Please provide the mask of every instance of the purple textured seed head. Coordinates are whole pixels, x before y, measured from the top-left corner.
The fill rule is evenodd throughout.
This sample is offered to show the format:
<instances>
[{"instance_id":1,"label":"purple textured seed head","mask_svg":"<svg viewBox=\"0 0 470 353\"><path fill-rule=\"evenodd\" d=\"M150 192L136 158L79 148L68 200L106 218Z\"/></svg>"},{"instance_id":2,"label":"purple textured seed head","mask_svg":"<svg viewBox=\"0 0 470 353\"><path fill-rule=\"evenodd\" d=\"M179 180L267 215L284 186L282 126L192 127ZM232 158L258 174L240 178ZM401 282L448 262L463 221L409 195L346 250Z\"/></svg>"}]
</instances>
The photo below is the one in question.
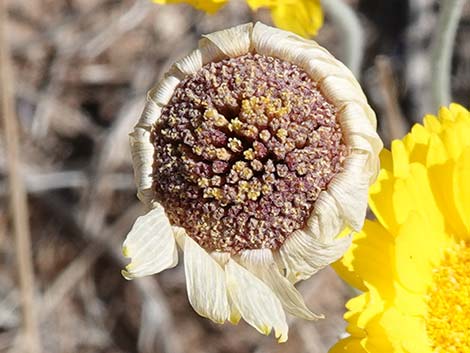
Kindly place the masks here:
<instances>
[{"instance_id":1,"label":"purple textured seed head","mask_svg":"<svg viewBox=\"0 0 470 353\"><path fill-rule=\"evenodd\" d=\"M152 128L152 142L155 148L153 170L155 197L164 207L171 223L184 228L189 236L208 251L222 251L234 254L246 249L278 249L292 232L305 226L320 192L325 189L334 176L341 171L349 151L344 142L335 107L327 102L314 81L298 66L276 58L255 54L248 54L208 64L180 82L168 104L163 108L161 116Z\"/></svg>"}]
</instances>

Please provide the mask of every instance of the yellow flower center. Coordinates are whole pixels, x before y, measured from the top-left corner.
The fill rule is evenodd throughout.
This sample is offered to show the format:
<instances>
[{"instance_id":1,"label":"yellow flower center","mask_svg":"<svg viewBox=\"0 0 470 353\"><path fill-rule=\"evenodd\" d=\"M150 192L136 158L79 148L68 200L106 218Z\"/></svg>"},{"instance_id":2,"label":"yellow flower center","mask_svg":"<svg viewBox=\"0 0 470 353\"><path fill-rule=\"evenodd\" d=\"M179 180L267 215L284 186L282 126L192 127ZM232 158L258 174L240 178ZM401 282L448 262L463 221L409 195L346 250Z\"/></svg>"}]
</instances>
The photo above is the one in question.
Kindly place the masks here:
<instances>
[{"instance_id":1,"label":"yellow flower center","mask_svg":"<svg viewBox=\"0 0 470 353\"><path fill-rule=\"evenodd\" d=\"M460 242L448 250L443 260L438 267L435 268L433 275L433 283L428 292L428 316L426 322L426 327L428 335L431 340L431 344L433 352L452 353L470 353L470 243Z\"/></svg>"}]
</instances>

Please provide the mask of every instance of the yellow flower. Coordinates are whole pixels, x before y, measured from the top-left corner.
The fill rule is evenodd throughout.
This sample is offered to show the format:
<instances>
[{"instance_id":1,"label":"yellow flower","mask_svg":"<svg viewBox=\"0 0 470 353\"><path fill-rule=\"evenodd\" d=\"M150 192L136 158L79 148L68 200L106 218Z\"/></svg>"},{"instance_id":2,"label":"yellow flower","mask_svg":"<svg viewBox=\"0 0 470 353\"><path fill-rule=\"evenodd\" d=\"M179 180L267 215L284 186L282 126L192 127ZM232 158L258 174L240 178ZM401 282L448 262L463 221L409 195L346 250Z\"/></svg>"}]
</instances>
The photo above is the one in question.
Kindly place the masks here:
<instances>
[{"instance_id":1,"label":"yellow flower","mask_svg":"<svg viewBox=\"0 0 470 353\"><path fill-rule=\"evenodd\" d=\"M241 317L261 333L269 334L272 329L280 342L287 340L287 324L284 310L299 317L312 320L322 317L309 310L293 284L309 277L341 256L350 243L350 237L336 237L345 227L361 230L367 206L367 189L378 173L378 153L383 146L375 130L375 116L357 82L349 70L316 43L287 32L258 23L244 25L205 35L199 42L199 48L174 64L159 83L149 92L145 109L130 138L138 196L150 211L139 217L124 242L123 253L132 260L122 273L127 279L158 273L178 263L177 244L183 251L189 301L197 313L218 323L229 321L236 323Z\"/></svg>"},{"instance_id":2,"label":"yellow flower","mask_svg":"<svg viewBox=\"0 0 470 353\"><path fill-rule=\"evenodd\" d=\"M330 352L371 352L470 353L470 119L470 112L455 103L448 108L441 108L438 117L429 115L424 118L424 125L416 124L404 139L393 141L391 151L384 150L381 155L381 170L377 181L370 189L370 205L376 217L377 221L366 221L363 231L354 237L353 244L342 260L336 264L336 269L349 283L364 292L347 303L348 311L345 316L350 336L337 343Z\"/></svg>"},{"instance_id":3,"label":"yellow flower","mask_svg":"<svg viewBox=\"0 0 470 353\"><path fill-rule=\"evenodd\" d=\"M320 27L323 25L323 15L320 0L247 0L247 3L252 10L256 10L260 8L267 8L271 10L272 18L275 25L280 28L286 30L296 33L304 37L308 37L315 36ZM198 9L206 12L212 14L218 11L222 6L226 4L228 0L153 0L154 2L162 4L175 3L187 3Z\"/></svg>"}]
</instances>

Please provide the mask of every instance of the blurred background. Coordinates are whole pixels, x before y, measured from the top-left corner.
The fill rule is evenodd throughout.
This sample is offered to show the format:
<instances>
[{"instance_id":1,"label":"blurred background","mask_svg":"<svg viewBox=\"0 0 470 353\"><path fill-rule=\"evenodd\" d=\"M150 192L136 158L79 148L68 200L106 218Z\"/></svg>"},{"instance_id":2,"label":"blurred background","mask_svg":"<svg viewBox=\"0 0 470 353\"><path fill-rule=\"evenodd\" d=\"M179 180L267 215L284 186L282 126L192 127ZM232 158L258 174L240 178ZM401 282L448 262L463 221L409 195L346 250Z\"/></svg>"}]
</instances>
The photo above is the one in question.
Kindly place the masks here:
<instances>
[{"instance_id":1,"label":"blurred background","mask_svg":"<svg viewBox=\"0 0 470 353\"><path fill-rule=\"evenodd\" d=\"M242 321L238 326L214 324L196 314L187 301L183 267L179 266L157 276L129 282L121 278L120 271L125 262L120 253L121 244L133 221L144 211L136 197L127 135L142 111L146 92L176 60L194 48L201 34L246 22L260 20L270 23L269 11L253 13L242 0L233 0L215 15L208 15L184 4L160 6L145 0L0 0L3 4L4 40L1 45L3 71L1 85L3 113L17 122L16 132L1 122L0 153L0 352L72 353L99 352L179 353L188 352L286 352L324 353L344 332L344 304L354 293L328 268L298 286L310 308L326 315L326 319L314 323L290 318L290 337L287 343L278 346L273 337L263 337ZM413 123L421 120L423 114L435 112L430 95L430 44L436 27L438 3L431 0L350 0L364 31L363 59L360 68L360 81L378 117L379 132L388 147L391 139L402 137ZM458 29L453 54L451 83L453 100L470 107L470 7L467 1ZM345 57L342 41L345 35L326 12L325 23L316 39L341 60ZM31 248L25 238L17 245L12 229L15 222L30 232ZM8 155L5 149L5 135L19 144L17 153ZM12 162L21 177L9 185L7 178ZM27 350L28 337L34 337L36 331L42 346ZM32 259L34 283L27 271L28 259ZM21 207L21 195L26 195L29 214ZM18 196L19 203L9 205L9 194ZM19 220L12 217L12 209L21 214ZM34 293L34 303L27 302L28 294ZM19 275L24 270L22 287ZM26 299L23 313L21 299Z\"/></svg>"}]
</instances>

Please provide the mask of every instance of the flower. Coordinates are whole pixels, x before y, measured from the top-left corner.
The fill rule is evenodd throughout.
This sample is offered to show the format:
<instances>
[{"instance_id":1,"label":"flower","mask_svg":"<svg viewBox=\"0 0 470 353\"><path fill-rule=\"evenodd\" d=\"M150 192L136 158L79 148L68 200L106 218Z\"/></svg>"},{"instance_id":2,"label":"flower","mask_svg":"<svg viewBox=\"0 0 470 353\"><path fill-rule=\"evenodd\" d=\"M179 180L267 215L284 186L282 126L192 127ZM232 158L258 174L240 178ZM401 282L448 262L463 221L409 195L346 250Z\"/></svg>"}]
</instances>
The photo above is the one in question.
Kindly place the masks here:
<instances>
[{"instance_id":1,"label":"flower","mask_svg":"<svg viewBox=\"0 0 470 353\"><path fill-rule=\"evenodd\" d=\"M271 10L272 18L275 25L282 29L290 31L305 37L315 36L320 27L323 25L323 15L320 0L247 0L247 3L251 9L255 11L261 8L267 8ZM152 0L158 4L179 3L188 3L197 9L212 14L218 11L222 6L226 4L228 0Z\"/></svg>"},{"instance_id":2,"label":"flower","mask_svg":"<svg viewBox=\"0 0 470 353\"><path fill-rule=\"evenodd\" d=\"M342 260L336 264L336 269L349 283L364 292L347 303L348 311L345 316L350 336L337 343L329 352L379 352L383 353L392 352L470 352L470 238L470 113L461 106L452 103L449 108L441 108L438 117L429 115L424 118L424 125L416 124L404 139L392 141L391 152L385 149L381 155L382 168L377 181L370 189L370 205L376 217L377 221L366 221L363 231L354 237L353 244Z\"/></svg>"},{"instance_id":3,"label":"flower","mask_svg":"<svg viewBox=\"0 0 470 353\"><path fill-rule=\"evenodd\" d=\"M218 323L229 321L236 323L241 317L265 335L273 329L280 342L287 339L287 327L284 310L294 315L311 320L321 317L309 310L293 283L305 279L341 256L350 243L350 237L335 237L346 227L358 230L362 227L367 205L367 190L378 171L378 153L382 146L375 130L375 116L357 82L348 69L317 44L290 33L258 23L243 25L205 35L196 50L174 64L160 83L149 92L145 109L131 136L131 148L139 198L150 211L138 219L124 242L123 253L132 260L122 274L129 279L159 272L176 265L178 258L175 241L185 253L184 263L189 301L197 313Z\"/></svg>"}]
</instances>

